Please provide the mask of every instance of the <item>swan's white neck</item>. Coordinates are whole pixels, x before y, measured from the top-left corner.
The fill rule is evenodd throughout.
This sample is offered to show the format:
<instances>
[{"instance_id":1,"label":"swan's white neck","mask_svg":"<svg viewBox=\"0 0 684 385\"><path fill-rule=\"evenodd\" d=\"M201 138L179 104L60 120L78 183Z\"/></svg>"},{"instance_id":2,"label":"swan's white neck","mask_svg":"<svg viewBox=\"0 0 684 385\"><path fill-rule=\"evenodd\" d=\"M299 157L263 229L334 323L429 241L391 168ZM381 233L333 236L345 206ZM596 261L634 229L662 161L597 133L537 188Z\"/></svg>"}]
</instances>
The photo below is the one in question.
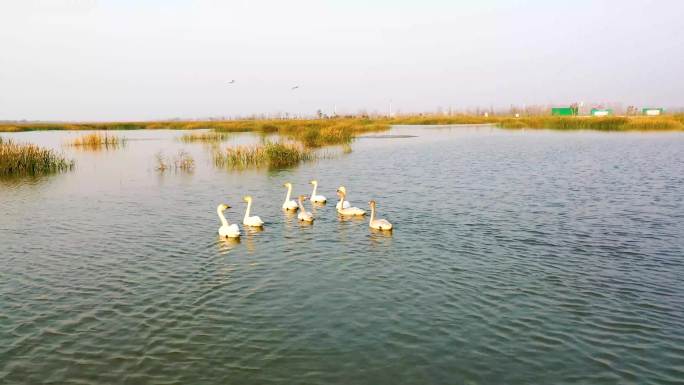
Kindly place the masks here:
<instances>
[{"instance_id":1,"label":"swan's white neck","mask_svg":"<svg viewBox=\"0 0 684 385\"><path fill-rule=\"evenodd\" d=\"M344 208L344 202L347 194L339 192L340 202L340 208Z\"/></svg>"},{"instance_id":2,"label":"swan's white neck","mask_svg":"<svg viewBox=\"0 0 684 385\"><path fill-rule=\"evenodd\" d=\"M285 199L285 203L289 202L291 199L292 186L291 185L287 185L288 189L287 194Z\"/></svg>"},{"instance_id":3,"label":"swan's white neck","mask_svg":"<svg viewBox=\"0 0 684 385\"><path fill-rule=\"evenodd\" d=\"M247 201L249 202L248 203L244 218L246 220L250 215L250 213L252 201L251 199Z\"/></svg>"},{"instance_id":4,"label":"swan's white neck","mask_svg":"<svg viewBox=\"0 0 684 385\"><path fill-rule=\"evenodd\" d=\"M298 201L298 205L300 209L300 210L305 211L303 204L302 198L299 198Z\"/></svg>"},{"instance_id":5,"label":"swan's white neck","mask_svg":"<svg viewBox=\"0 0 684 385\"><path fill-rule=\"evenodd\" d=\"M371 205L371 209L370 222L373 222L375 218L375 205Z\"/></svg>"},{"instance_id":6,"label":"swan's white neck","mask_svg":"<svg viewBox=\"0 0 684 385\"><path fill-rule=\"evenodd\" d=\"M313 186L313 188L312 197L316 196L317 188L317 183L313 183L314 188Z\"/></svg>"},{"instance_id":7,"label":"swan's white neck","mask_svg":"<svg viewBox=\"0 0 684 385\"><path fill-rule=\"evenodd\" d=\"M220 209L217 209L217 213L223 226L229 226L229 224L223 213L224 212Z\"/></svg>"}]
</instances>

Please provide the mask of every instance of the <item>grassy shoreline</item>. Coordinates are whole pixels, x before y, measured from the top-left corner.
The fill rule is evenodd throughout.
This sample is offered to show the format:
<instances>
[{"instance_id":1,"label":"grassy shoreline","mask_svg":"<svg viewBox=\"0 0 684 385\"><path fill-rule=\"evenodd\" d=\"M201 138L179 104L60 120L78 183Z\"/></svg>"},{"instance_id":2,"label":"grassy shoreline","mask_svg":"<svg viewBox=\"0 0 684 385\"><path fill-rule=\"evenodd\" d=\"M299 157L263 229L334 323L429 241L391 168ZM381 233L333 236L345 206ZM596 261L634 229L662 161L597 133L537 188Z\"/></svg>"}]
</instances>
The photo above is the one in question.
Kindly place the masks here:
<instances>
[{"instance_id":1,"label":"grassy shoreline","mask_svg":"<svg viewBox=\"0 0 684 385\"><path fill-rule=\"evenodd\" d=\"M613 116L609 117L571 117L537 116L530 117L494 116L490 117L462 115L453 116L419 115L390 118L379 118L351 117L326 119L282 120L271 119L216 121L165 121L131 122L75 123L0 123L0 132L44 131L51 130L141 130L168 129L181 130L210 129L220 133L239 132L254 132L266 134L279 134L289 139L297 140L310 147L320 147L326 145L348 143L358 134L388 130L391 125L438 125L461 124L495 124L502 128L515 129L527 128L533 129L582 130L613 131L684 131L684 114L653 117L640 116L630 117Z\"/></svg>"}]
</instances>

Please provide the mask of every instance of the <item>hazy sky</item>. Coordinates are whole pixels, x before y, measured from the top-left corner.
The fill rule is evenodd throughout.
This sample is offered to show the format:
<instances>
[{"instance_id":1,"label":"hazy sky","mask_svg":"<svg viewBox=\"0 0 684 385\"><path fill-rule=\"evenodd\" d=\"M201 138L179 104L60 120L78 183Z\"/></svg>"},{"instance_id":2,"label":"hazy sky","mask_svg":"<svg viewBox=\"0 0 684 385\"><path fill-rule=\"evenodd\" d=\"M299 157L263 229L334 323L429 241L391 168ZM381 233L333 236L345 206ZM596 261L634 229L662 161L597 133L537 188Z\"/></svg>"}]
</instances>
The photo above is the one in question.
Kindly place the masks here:
<instances>
[{"instance_id":1,"label":"hazy sky","mask_svg":"<svg viewBox=\"0 0 684 385\"><path fill-rule=\"evenodd\" d=\"M182 117L186 118L275 112L312 113L319 108L329 113L335 105L339 112L386 111L390 99L396 111L433 111L438 107L504 106L591 101L616 101L638 105L684 106L684 1L595 0L591 1L491 0L472 1L446 0L237 0L0 0L0 119L83 120L125 120Z\"/></svg>"}]
</instances>

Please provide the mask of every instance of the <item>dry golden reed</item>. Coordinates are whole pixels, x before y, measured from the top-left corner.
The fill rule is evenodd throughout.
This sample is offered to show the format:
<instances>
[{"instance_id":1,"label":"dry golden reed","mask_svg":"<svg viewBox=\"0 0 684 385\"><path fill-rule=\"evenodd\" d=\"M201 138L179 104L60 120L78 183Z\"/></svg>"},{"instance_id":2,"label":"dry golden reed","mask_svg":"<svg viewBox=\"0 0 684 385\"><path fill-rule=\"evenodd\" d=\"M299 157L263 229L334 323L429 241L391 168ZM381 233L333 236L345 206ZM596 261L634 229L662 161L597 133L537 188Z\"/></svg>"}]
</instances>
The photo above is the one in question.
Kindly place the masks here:
<instances>
[{"instance_id":1,"label":"dry golden reed","mask_svg":"<svg viewBox=\"0 0 684 385\"><path fill-rule=\"evenodd\" d=\"M0 176L35 175L40 175L71 170L74 166L73 160L68 160L57 154L53 150L42 148L32 144L17 144L11 140L0 137Z\"/></svg>"},{"instance_id":2,"label":"dry golden reed","mask_svg":"<svg viewBox=\"0 0 684 385\"><path fill-rule=\"evenodd\" d=\"M117 136L109 135L105 133L96 132L94 133L86 134L78 137L71 141L69 145L83 149L90 150L97 150L116 149L125 144L125 139L120 138Z\"/></svg>"},{"instance_id":3,"label":"dry golden reed","mask_svg":"<svg viewBox=\"0 0 684 385\"><path fill-rule=\"evenodd\" d=\"M231 135L225 132L204 131L202 132L193 132L182 135L180 138L181 141L187 143L197 142L210 143L214 143L223 141L229 139Z\"/></svg>"}]
</instances>

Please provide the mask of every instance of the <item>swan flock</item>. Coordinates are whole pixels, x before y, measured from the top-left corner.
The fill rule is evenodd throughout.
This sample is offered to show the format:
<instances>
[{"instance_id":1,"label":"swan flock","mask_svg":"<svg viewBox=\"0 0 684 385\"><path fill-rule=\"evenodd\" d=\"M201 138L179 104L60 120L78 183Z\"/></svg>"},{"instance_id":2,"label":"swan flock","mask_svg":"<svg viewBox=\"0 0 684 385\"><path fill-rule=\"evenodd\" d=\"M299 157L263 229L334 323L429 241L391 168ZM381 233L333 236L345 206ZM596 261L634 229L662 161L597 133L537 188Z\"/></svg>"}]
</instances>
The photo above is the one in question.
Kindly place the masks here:
<instances>
[{"instance_id":1,"label":"swan flock","mask_svg":"<svg viewBox=\"0 0 684 385\"><path fill-rule=\"evenodd\" d=\"M313 180L309 183L313 186L313 190L310 196L303 195L299 195L297 201L292 199L293 184L288 182L282 186L287 188L287 192L282 207L283 211L288 212L294 212L299 211L297 217L299 222L311 224L314 222L315 218L312 212L306 210L304 202L309 199L313 205L323 206L328 201L325 197L317 194L318 181ZM339 200L336 205L336 210L340 217L360 217L365 216L366 211L360 208L351 206L347 198L347 191L344 186L340 186L337 190ZM222 203L218 205L217 212L221 225L218 230L219 236L226 238L239 238L241 233L238 224L234 223L230 225L224 213L230 206ZM243 199L247 204L243 220L243 225L252 228L262 228L265 222L258 216L251 216L251 212L253 200L252 196L247 195ZM372 230L389 231L393 230L393 225L385 219L376 219L376 202L372 200L368 202L371 212L369 226Z\"/></svg>"}]
</instances>

